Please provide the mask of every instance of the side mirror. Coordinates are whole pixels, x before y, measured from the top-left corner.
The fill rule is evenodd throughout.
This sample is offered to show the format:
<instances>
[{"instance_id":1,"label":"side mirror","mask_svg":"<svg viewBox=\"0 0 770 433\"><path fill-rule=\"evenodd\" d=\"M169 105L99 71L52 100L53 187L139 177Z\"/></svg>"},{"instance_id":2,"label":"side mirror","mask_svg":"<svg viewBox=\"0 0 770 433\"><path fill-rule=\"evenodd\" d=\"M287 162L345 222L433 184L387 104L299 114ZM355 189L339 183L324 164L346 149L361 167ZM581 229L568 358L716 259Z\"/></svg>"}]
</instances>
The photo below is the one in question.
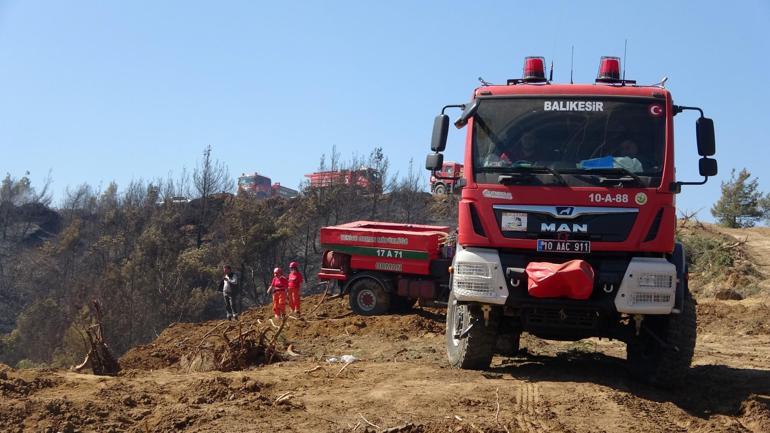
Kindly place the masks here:
<instances>
[{"instance_id":1,"label":"side mirror","mask_svg":"<svg viewBox=\"0 0 770 433\"><path fill-rule=\"evenodd\" d=\"M715 154L715 138L713 120L709 118L701 117L696 120L696 132L698 152L700 156L711 156Z\"/></svg>"},{"instance_id":2,"label":"side mirror","mask_svg":"<svg viewBox=\"0 0 770 433\"><path fill-rule=\"evenodd\" d=\"M718 169L717 160L704 157L699 160L699 172L701 176L707 177L714 176L718 173Z\"/></svg>"},{"instance_id":3,"label":"side mirror","mask_svg":"<svg viewBox=\"0 0 770 433\"><path fill-rule=\"evenodd\" d=\"M431 150L435 152L441 152L445 150L446 146L448 132L449 120L449 115L441 114L435 117L432 135Z\"/></svg>"},{"instance_id":4,"label":"side mirror","mask_svg":"<svg viewBox=\"0 0 770 433\"><path fill-rule=\"evenodd\" d=\"M457 129L461 128L465 126L470 118L474 116L478 109L479 105L479 99L474 99L470 104L466 104L460 118L457 119L454 124Z\"/></svg>"},{"instance_id":5,"label":"side mirror","mask_svg":"<svg viewBox=\"0 0 770 433\"><path fill-rule=\"evenodd\" d=\"M426 162L425 166L427 170L434 171L440 170L443 164L443 154L439 153L433 153L427 155Z\"/></svg>"}]
</instances>

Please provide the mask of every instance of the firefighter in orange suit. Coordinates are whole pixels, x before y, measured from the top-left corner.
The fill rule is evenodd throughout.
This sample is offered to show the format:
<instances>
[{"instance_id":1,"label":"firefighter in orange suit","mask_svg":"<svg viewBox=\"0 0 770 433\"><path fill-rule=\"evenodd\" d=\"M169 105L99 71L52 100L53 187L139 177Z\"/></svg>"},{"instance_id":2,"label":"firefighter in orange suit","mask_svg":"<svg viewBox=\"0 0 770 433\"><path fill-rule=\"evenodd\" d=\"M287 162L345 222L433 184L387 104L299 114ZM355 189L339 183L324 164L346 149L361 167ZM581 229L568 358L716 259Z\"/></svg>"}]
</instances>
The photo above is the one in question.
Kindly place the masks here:
<instances>
[{"instance_id":1,"label":"firefighter in orange suit","mask_svg":"<svg viewBox=\"0 0 770 433\"><path fill-rule=\"evenodd\" d=\"M267 291L268 295L272 293L273 299L273 311L276 319L280 319L285 316L286 298L286 293L288 285L288 281L280 267L276 267L273 272L274 276L270 286Z\"/></svg>"},{"instance_id":2,"label":"firefighter in orange suit","mask_svg":"<svg viewBox=\"0 0 770 433\"><path fill-rule=\"evenodd\" d=\"M298 269L298 263L294 261L289 264L290 272L288 279L288 304L294 314L299 318L301 314L300 309L300 294L301 286L304 280Z\"/></svg>"}]
</instances>

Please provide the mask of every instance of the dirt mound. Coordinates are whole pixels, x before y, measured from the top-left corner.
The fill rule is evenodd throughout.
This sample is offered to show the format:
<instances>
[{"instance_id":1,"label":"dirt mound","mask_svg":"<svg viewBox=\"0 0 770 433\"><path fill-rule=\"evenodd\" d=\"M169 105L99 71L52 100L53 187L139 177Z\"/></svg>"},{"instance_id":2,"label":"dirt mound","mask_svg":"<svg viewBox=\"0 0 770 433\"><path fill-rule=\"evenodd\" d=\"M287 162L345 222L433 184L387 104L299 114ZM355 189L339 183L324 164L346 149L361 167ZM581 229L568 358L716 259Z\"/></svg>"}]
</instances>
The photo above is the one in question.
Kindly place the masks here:
<instances>
[{"instance_id":1,"label":"dirt mound","mask_svg":"<svg viewBox=\"0 0 770 433\"><path fill-rule=\"evenodd\" d=\"M741 421L744 426L756 432L770 432L770 397L765 397L753 395L741 405Z\"/></svg>"},{"instance_id":2,"label":"dirt mound","mask_svg":"<svg viewBox=\"0 0 770 433\"><path fill-rule=\"evenodd\" d=\"M49 374L47 370L26 370L18 371L4 365L0 365L0 396L9 397L17 397L28 396L44 389L56 386L59 383Z\"/></svg>"},{"instance_id":3,"label":"dirt mound","mask_svg":"<svg viewBox=\"0 0 770 433\"><path fill-rule=\"evenodd\" d=\"M348 308L347 299L327 299L321 304L322 295L314 295L304 299L305 310L310 312L305 319L288 318L277 340L275 361L290 361L296 357L286 352L289 347L302 358L312 358L321 359L354 351L352 339L362 337L375 345L383 339L401 341L444 333L444 314L442 310L426 309L417 309L410 314L369 317L355 316ZM121 368L129 370L152 370L173 367L197 371L224 370L216 367L222 360L225 345L252 329L260 330L271 329L268 335L273 336L281 323L272 319L271 306L265 306L244 312L236 322L221 320L194 324L188 323L177 323L170 326L152 343L131 349L120 360ZM249 365L261 365L266 359L256 359ZM391 354L379 353L380 359Z\"/></svg>"},{"instance_id":4,"label":"dirt mound","mask_svg":"<svg viewBox=\"0 0 770 433\"><path fill-rule=\"evenodd\" d=\"M725 416L715 416L710 419L696 423L689 431L696 433L743 433L766 432L770 431L770 410L768 406L768 398L752 395L742 403L740 410L735 417Z\"/></svg>"},{"instance_id":5,"label":"dirt mound","mask_svg":"<svg viewBox=\"0 0 770 433\"><path fill-rule=\"evenodd\" d=\"M119 361L121 369L129 369L150 370L164 368L178 363L180 358L184 355L183 346L186 341L202 331L206 332L215 326L215 322L206 322L201 324L185 323L175 323L166 328L153 343L134 347L121 357Z\"/></svg>"},{"instance_id":6,"label":"dirt mound","mask_svg":"<svg viewBox=\"0 0 770 433\"><path fill-rule=\"evenodd\" d=\"M757 335L770 335L770 306L763 302L735 301L701 301L698 305L698 333Z\"/></svg>"}]
</instances>

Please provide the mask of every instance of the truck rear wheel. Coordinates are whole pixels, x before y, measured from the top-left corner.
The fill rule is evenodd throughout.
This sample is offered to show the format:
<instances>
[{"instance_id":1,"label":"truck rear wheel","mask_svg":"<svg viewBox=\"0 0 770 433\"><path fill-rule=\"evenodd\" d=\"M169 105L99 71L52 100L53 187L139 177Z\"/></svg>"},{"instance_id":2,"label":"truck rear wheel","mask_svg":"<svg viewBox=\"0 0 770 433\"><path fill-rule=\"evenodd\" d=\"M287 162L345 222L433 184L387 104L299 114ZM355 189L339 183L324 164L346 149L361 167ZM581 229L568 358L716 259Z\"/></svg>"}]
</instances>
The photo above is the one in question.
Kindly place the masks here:
<instances>
[{"instance_id":1,"label":"truck rear wheel","mask_svg":"<svg viewBox=\"0 0 770 433\"><path fill-rule=\"evenodd\" d=\"M353 282L350 288L349 299L351 310L357 314L366 316L381 315L387 313L390 307L390 297L380 281L372 277L363 277Z\"/></svg>"},{"instance_id":2,"label":"truck rear wheel","mask_svg":"<svg viewBox=\"0 0 770 433\"><path fill-rule=\"evenodd\" d=\"M686 287L682 313L659 317L646 317L643 322L641 334L635 337L627 343L627 359L630 372L634 378L664 388L671 388L681 383L689 368L693 357L697 334L696 321L696 305L689 291ZM654 334L659 338L652 337L650 333Z\"/></svg>"},{"instance_id":3,"label":"truck rear wheel","mask_svg":"<svg viewBox=\"0 0 770 433\"><path fill-rule=\"evenodd\" d=\"M489 320L486 324L481 307L477 305L461 304L455 299L454 294L450 292L446 318L446 331L447 351L449 362L453 367L465 369L485 369L489 367L496 345L499 322L499 313L494 307L490 313Z\"/></svg>"}]
</instances>

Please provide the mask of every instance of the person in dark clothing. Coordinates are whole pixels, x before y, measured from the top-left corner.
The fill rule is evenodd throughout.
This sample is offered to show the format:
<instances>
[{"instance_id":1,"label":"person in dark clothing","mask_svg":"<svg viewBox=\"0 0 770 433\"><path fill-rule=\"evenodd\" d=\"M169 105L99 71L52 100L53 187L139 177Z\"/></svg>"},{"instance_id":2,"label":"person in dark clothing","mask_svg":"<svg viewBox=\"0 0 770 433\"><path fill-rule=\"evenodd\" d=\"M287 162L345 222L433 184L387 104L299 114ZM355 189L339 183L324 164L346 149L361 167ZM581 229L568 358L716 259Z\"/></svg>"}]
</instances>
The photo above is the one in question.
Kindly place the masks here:
<instances>
[{"instance_id":1,"label":"person in dark clothing","mask_svg":"<svg viewBox=\"0 0 770 433\"><path fill-rule=\"evenodd\" d=\"M234 299L237 294L238 282L237 275L234 273L229 265L225 265L223 269L224 273L222 280L220 282L220 290L223 294L228 320L232 320L237 319L237 313L235 307Z\"/></svg>"}]
</instances>

